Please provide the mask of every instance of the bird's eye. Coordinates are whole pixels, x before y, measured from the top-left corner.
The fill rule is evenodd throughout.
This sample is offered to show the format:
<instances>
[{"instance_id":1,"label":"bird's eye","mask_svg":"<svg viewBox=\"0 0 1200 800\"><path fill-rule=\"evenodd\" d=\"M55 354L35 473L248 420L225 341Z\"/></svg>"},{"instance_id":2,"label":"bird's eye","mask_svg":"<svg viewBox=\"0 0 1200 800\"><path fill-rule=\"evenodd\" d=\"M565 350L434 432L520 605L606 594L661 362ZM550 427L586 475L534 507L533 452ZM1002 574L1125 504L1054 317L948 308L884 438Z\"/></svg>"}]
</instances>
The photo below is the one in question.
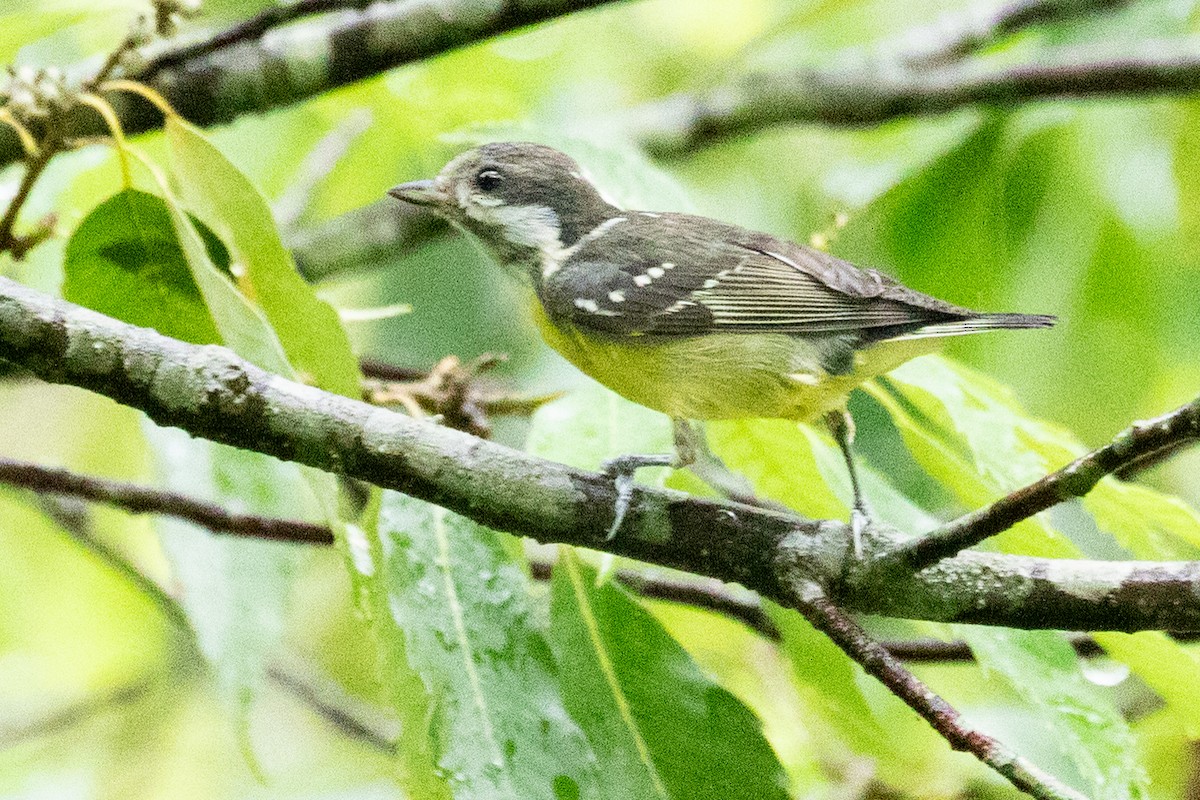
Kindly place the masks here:
<instances>
[{"instance_id":1,"label":"bird's eye","mask_svg":"<svg viewBox=\"0 0 1200 800\"><path fill-rule=\"evenodd\" d=\"M489 192L494 190L499 187L503 180L503 175L498 171L494 169L484 169L476 176L476 184L483 192Z\"/></svg>"}]
</instances>

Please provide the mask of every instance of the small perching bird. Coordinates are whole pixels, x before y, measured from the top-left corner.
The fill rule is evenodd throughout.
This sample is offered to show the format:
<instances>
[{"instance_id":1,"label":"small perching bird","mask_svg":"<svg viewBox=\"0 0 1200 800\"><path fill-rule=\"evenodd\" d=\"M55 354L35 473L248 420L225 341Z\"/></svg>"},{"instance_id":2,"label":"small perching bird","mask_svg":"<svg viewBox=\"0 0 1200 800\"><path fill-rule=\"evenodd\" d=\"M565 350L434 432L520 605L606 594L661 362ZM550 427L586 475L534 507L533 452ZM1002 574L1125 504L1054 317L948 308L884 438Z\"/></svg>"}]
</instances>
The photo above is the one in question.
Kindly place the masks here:
<instances>
[{"instance_id":1,"label":"small perching bird","mask_svg":"<svg viewBox=\"0 0 1200 800\"><path fill-rule=\"evenodd\" d=\"M618 528L629 503L634 470L649 465L693 466L702 455L710 459L702 477L737 497L742 492L710 466L712 457L688 420L747 418L826 419L844 454L854 490L855 548L867 515L850 451L847 397L852 389L914 357L935 351L944 337L1008 328L1043 328L1055 322L1051 316L975 312L923 295L874 270L861 269L821 251L708 218L686 214L622 210L606 200L570 157L545 146L521 142L485 144L453 158L436 178L397 185L388 194L429 208L478 238L498 263L522 284L544 339L580 370L627 398L672 417L677 451L673 456L622 456L604 466L617 480L619 502L610 536Z\"/></svg>"}]
</instances>

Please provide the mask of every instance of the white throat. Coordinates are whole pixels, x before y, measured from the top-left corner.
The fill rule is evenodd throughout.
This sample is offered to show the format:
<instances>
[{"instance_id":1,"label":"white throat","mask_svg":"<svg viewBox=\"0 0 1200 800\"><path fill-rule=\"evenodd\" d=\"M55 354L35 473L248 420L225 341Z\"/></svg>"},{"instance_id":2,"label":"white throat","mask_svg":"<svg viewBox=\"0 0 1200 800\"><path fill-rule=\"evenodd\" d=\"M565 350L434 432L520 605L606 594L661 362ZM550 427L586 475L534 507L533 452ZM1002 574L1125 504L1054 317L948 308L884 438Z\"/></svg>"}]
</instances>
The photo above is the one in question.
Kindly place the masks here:
<instances>
[{"instance_id":1,"label":"white throat","mask_svg":"<svg viewBox=\"0 0 1200 800\"><path fill-rule=\"evenodd\" d=\"M536 205L511 206L502 204L494 205L483 201L468 204L466 211L468 216L490 226L502 228L505 239L519 246L534 248L546 254L555 253L562 250L560 221L555 211L548 206Z\"/></svg>"}]
</instances>

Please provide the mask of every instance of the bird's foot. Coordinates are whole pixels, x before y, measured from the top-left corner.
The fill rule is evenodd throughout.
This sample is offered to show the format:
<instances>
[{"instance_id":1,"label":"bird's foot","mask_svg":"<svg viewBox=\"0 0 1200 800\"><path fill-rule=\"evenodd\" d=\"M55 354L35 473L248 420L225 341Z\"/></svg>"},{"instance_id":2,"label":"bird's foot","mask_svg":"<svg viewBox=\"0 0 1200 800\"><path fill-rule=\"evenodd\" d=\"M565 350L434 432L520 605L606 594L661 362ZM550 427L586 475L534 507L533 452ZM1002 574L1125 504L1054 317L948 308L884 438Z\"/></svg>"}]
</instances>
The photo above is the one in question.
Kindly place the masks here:
<instances>
[{"instance_id":1,"label":"bird's foot","mask_svg":"<svg viewBox=\"0 0 1200 800\"><path fill-rule=\"evenodd\" d=\"M863 556L863 551L862 536L871 520L870 516L864 505L857 504L851 509L850 516L850 526L852 535L853 551L855 560L861 560Z\"/></svg>"},{"instance_id":2,"label":"bird's foot","mask_svg":"<svg viewBox=\"0 0 1200 800\"><path fill-rule=\"evenodd\" d=\"M624 455L605 461L600 469L602 473L613 478L617 496L615 505L613 522L606 535L605 540L610 541L615 537L631 505L634 483L634 476L637 470L645 467L664 466L674 466L677 458L673 455Z\"/></svg>"}]
</instances>

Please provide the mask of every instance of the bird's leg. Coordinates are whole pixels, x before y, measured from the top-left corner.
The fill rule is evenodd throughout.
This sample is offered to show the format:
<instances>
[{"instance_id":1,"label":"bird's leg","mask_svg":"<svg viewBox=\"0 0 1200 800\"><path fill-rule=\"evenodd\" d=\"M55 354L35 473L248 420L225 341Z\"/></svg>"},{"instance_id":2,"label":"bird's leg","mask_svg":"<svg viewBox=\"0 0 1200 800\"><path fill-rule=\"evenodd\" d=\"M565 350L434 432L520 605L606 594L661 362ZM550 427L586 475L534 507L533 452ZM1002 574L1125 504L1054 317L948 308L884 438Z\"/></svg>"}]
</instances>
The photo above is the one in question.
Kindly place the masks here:
<instances>
[{"instance_id":1,"label":"bird's leg","mask_svg":"<svg viewBox=\"0 0 1200 800\"><path fill-rule=\"evenodd\" d=\"M674 419L676 448L682 450L681 442L685 442L690 450L691 458L688 469L710 487L726 498L743 504L780 511L789 511L785 506L757 496L750 482L745 476L733 471L709 447L702 422L693 423L683 419Z\"/></svg>"},{"instance_id":2,"label":"bird's leg","mask_svg":"<svg viewBox=\"0 0 1200 800\"><path fill-rule=\"evenodd\" d=\"M851 448L854 437L855 429L852 417L845 408L826 412L825 422L841 451L848 470L853 494L853 502L850 519L855 559L862 559L862 534L869 520L870 516L860 484Z\"/></svg>"},{"instance_id":3,"label":"bird's leg","mask_svg":"<svg viewBox=\"0 0 1200 800\"><path fill-rule=\"evenodd\" d=\"M678 428L675 428L675 454L625 455L606 460L601 467L601 472L613 478L617 495L614 512L614 520L607 533L606 540L612 540L616 535L630 507L636 471L645 467L664 466L679 468L688 464L693 457L692 452L687 446L681 447Z\"/></svg>"},{"instance_id":4,"label":"bird's leg","mask_svg":"<svg viewBox=\"0 0 1200 800\"><path fill-rule=\"evenodd\" d=\"M624 455L605 461L601 469L603 473L614 478L617 495L614 521L606 537L607 541L614 538L630 506L636 470L644 467L667 466L676 469L687 468L706 484L726 498L748 505L780 511L789 511L785 506L757 497L748 479L732 470L710 449L701 423L694 423L685 419L672 417L675 453L671 455Z\"/></svg>"}]
</instances>

